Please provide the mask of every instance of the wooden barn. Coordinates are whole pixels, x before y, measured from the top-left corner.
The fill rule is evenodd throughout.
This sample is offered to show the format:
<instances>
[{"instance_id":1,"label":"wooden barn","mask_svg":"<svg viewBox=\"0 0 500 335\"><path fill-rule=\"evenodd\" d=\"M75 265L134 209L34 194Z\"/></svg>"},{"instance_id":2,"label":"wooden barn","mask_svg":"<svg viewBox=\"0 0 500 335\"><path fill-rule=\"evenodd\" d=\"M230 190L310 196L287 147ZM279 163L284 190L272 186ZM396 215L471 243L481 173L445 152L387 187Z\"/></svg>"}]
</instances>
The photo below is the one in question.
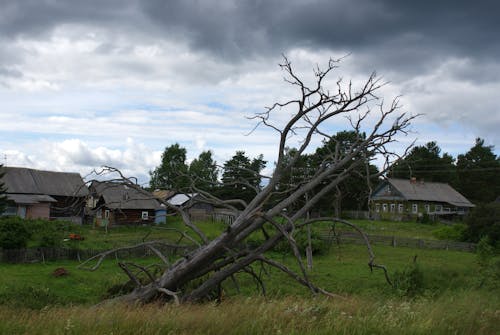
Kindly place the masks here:
<instances>
[{"instance_id":1,"label":"wooden barn","mask_svg":"<svg viewBox=\"0 0 500 335\"><path fill-rule=\"evenodd\" d=\"M23 218L64 219L77 223L81 223L84 213L85 200L88 195L88 190L79 173L46 171L27 168L13 167L3 167L5 174L2 180L7 188L7 196L10 201L10 204L2 215L16 215Z\"/></svg>"},{"instance_id":2,"label":"wooden barn","mask_svg":"<svg viewBox=\"0 0 500 335\"><path fill-rule=\"evenodd\" d=\"M161 208L160 203L156 200L154 196L146 191L139 191L134 188L129 187L121 183L105 181L104 182L94 181L90 187L91 197L89 203L94 216L95 224L100 226L150 224L155 222L155 212Z\"/></svg>"}]
</instances>

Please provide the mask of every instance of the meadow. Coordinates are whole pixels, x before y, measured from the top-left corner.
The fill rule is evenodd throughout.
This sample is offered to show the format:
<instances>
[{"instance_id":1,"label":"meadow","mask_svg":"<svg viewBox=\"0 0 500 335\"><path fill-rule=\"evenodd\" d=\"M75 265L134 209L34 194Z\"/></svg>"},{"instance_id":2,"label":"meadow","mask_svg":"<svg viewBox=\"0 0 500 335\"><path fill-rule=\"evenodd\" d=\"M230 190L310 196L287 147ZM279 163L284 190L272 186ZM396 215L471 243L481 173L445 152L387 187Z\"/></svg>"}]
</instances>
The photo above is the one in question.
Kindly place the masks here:
<instances>
[{"instance_id":1,"label":"meadow","mask_svg":"<svg viewBox=\"0 0 500 335\"><path fill-rule=\"evenodd\" d=\"M367 250L363 245L334 244L315 257L313 267L309 273L314 283L339 296L335 298L312 294L285 274L275 269L265 268L266 295L264 296L254 280L246 274L238 275L239 291L230 280L224 284L224 297L220 305L210 302L194 305L167 305L127 306L101 302L112 295L110 289L120 287L127 279L117 266L118 258L109 258L98 271L91 272L78 268L79 262L64 261L28 264L0 264L0 334L169 334L218 334L222 333L251 334L273 333L296 334L495 334L500 323L500 260L498 256L478 257L476 253L383 246L373 246L377 263L387 265L392 280L398 285L389 286L380 270L369 271ZM79 243L102 247L140 240L145 235L145 228L119 228L106 234L102 231L81 227L86 239ZM297 270L296 261L287 253L275 251L268 255L283 262ZM148 239L168 237L169 232L160 230L149 233ZM51 273L61 266L69 271L68 276L54 277ZM206 233L215 236L220 228L206 223ZM158 260L150 258L140 258L133 261L148 265ZM385 227L392 228L393 233L404 232L404 228L387 223ZM255 270L260 271L260 266L255 264ZM431 230L437 227L427 226Z\"/></svg>"}]
</instances>

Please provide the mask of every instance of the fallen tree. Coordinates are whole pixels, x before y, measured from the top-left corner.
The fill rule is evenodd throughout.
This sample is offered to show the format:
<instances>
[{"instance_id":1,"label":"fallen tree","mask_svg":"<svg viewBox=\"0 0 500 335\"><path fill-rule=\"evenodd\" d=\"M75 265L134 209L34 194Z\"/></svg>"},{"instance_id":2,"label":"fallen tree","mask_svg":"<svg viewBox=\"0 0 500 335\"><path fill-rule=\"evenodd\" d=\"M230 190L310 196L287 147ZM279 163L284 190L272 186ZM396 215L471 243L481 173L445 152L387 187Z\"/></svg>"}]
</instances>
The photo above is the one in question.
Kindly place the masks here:
<instances>
[{"instance_id":1,"label":"fallen tree","mask_svg":"<svg viewBox=\"0 0 500 335\"><path fill-rule=\"evenodd\" d=\"M163 261L164 270L158 275L152 274L147 268L127 263L119 263L122 269L136 285L135 290L118 298L123 301L144 303L159 299L173 300L177 302L191 302L217 298L222 283L229 278L237 285L236 273L245 272L254 277L264 291L264 279L256 273L253 264L258 263L281 270L315 293L332 294L312 284L294 239L294 233L319 221L330 221L352 226L364 236L369 256L369 268L382 268L389 282L385 267L375 263L375 258L368 240L361 230L350 223L338 218L326 217L310 219L307 214L324 195L335 190L340 183L354 175L367 181L374 180L368 165L374 157L381 157L386 160L383 168L375 174L380 175L399 156L389 148L398 134L406 134L413 117L400 112L397 98L386 107L376 93L384 84L374 73L357 89L351 82L345 83L339 79L329 91L325 86L325 81L338 65L338 60L330 60L325 69L315 68L313 85L308 85L295 73L289 60L284 57L284 62L280 65L285 74L285 80L298 90L298 98L282 103L277 103L252 117L258 125L273 129L279 138L275 168L271 176L254 176L268 179L265 187L256 187L245 180L232 181L253 189L255 196L248 202L234 195L235 199L223 199L196 187L197 183L193 182L189 191L199 193L198 200L234 212L235 219L219 236L210 241L191 219L187 211L192 204L182 207L167 206L181 216L186 226L199 237L199 245L171 264L155 246L161 241L150 241L142 243ZM332 122L347 120L355 136L348 146L329 145L330 151L322 155L322 161L306 168L300 166L301 159L320 141L336 141L330 130ZM267 252L277 245L283 238L288 242L300 268L299 274L281 263L267 256ZM266 238L259 244L251 247L246 243L251 234L261 230ZM95 271L103 258L120 249L116 249L96 256L97 265L90 268ZM120 181L141 191L134 181L121 176ZM291 117L283 123L280 113L291 113ZM148 281L138 279L138 272L146 275ZM187 239L186 234L180 232L180 241ZM290 151L293 143L298 146ZM301 204L300 208L293 207L297 203ZM294 178L289 178L291 173L295 173Z\"/></svg>"}]
</instances>

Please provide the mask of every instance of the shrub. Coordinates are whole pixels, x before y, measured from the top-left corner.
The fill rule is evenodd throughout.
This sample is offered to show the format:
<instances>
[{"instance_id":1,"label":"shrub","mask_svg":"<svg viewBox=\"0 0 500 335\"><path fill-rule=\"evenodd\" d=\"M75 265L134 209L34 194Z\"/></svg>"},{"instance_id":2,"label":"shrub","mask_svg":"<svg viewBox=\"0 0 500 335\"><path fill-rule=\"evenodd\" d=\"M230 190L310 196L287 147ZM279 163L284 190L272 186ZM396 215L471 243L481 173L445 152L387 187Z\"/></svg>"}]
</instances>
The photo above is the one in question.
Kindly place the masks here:
<instances>
[{"instance_id":1,"label":"shrub","mask_svg":"<svg viewBox=\"0 0 500 335\"><path fill-rule=\"evenodd\" d=\"M312 254L323 254L327 252L328 246L326 242L322 239L320 234L313 229L311 232L311 240ZM308 240L307 233L306 229L302 229L294 234L294 238L296 242L298 249L303 255L308 245ZM278 252L289 253L293 253L290 245L286 238L283 238L281 242L276 245L273 250Z\"/></svg>"},{"instance_id":2,"label":"shrub","mask_svg":"<svg viewBox=\"0 0 500 335\"><path fill-rule=\"evenodd\" d=\"M420 295L424 292L424 276L422 271L415 261L412 264L401 271L396 271L393 275L393 286L400 296L413 297Z\"/></svg>"},{"instance_id":3,"label":"shrub","mask_svg":"<svg viewBox=\"0 0 500 335\"><path fill-rule=\"evenodd\" d=\"M472 242L479 242L482 238L486 236L489 238L490 244L494 246L500 243L500 203L491 203L477 206L470 214L466 220L467 228L464 233L464 240Z\"/></svg>"},{"instance_id":4,"label":"shrub","mask_svg":"<svg viewBox=\"0 0 500 335\"><path fill-rule=\"evenodd\" d=\"M432 235L437 238L441 240L448 240L459 241L463 240L465 231L467 227L465 224L457 224L459 223L448 226L445 226L434 230L432 231Z\"/></svg>"},{"instance_id":5,"label":"shrub","mask_svg":"<svg viewBox=\"0 0 500 335\"><path fill-rule=\"evenodd\" d=\"M56 305L62 303L61 298L57 296L54 292L45 287L29 286L22 286L18 287L8 287L2 292L0 292L0 305L6 305L18 308L41 309L47 306Z\"/></svg>"},{"instance_id":6,"label":"shrub","mask_svg":"<svg viewBox=\"0 0 500 335\"><path fill-rule=\"evenodd\" d=\"M0 219L0 247L4 249L18 249L26 247L28 241L31 235L25 224L24 220L17 217L9 217Z\"/></svg>"},{"instance_id":7,"label":"shrub","mask_svg":"<svg viewBox=\"0 0 500 335\"><path fill-rule=\"evenodd\" d=\"M62 221L52 221L37 219L39 220L30 220L26 222L26 226L30 231L36 246L39 247L58 247L62 245L63 240L64 236L64 232L66 229L66 223Z\"/></svg>"}]
</instances>

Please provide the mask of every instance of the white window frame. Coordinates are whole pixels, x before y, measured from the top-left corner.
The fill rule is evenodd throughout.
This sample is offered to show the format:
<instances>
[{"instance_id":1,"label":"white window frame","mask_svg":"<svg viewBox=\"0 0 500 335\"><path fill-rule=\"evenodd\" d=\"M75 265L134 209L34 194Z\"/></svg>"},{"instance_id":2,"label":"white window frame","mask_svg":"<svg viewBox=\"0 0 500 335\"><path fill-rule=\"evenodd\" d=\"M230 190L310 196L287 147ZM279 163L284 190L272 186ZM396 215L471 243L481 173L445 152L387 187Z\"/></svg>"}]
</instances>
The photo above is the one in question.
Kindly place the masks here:
<instances>
[{"instance_id":1,"label":"white window frame","mask_svg":"<svg viewBox=\"0 0 500 335\"><path fill-rule=\"evenodd\" d=\"M435 212L442 212L443 210L443 209L442 205L435 205Z\"/></svg>"},{"instance_id":2,"label":"white window frame","mask_svg":"<svg viewBox=\"0 0 500 335\"><path fill-rule=\"evenodd\" d=\"M396 204L392 203L390 205L390 211L391 213L395 213L396 211Z\"/></svg>"},{"instance_id":3,"label":"white window frame","mask_svg":"<svg viewBox=\"0 0 500 335\"><path fill-rule=\"evenodd\" d=\"M104 212L104 219L109 219L110 217L110 210L108 209L107 208Z\"/></svg>"},{"instance_id":4,"label":"white window frame","mask_svg":"<svg viewBox=\"0 0 500 335\"><path fill-rule=\"evenodd\" d=\"M149 212L147 211L142 211L141 216L142 220L148 220L149 218Z\"/></svg>"},{"instance_id":5,"label":"white window frame","mask_svg":"<svg viewBox=\"0 0 500 335\"><path fill-rule=\"evenodd\" d=\"M382 203L382 210L383 212L387 212L388 210L388 206L385 202L383 205Z\"/></svg>"},{"instance_id":6,"label":"white window frame","mask_svg":"<svg viewBox=\"0 0 500 335\"><path fill-rule=\"evenodd\" d=\"M425 211L426 213L430 213L430 205L429 204L425 204Z\"/></svg>"},{"instance_id":7,"label":"white window frame","mask_svg":"<svg viewBox=\"0 0 500 335\"><path fill-rule=\"evenodd\" d=\"M378 214L380 211L380 204L378 203L376 204L375 205L375 210Z\"/></svg>"},{"instance_id":8,"label":"white window frame","mask_svg":"<svg viewBox=\"0 0 500 335\"><path fill-rule=\"evenodd\" d=\"M403 213L404 211L404 205L403 204L399 204L398 207L398 211L399 213Z\"/></svg>"},{"instance_id":9,"label":"white window frame","mask_svg":"<svg viewBox=\"0 0 500 335\"><path fill-rule=\"evenodd\" d=\"M414 203L413 205L412 203L412 212L413 214L417 214L418 212L418 204Z\"/></svg>"}]
</instances>

